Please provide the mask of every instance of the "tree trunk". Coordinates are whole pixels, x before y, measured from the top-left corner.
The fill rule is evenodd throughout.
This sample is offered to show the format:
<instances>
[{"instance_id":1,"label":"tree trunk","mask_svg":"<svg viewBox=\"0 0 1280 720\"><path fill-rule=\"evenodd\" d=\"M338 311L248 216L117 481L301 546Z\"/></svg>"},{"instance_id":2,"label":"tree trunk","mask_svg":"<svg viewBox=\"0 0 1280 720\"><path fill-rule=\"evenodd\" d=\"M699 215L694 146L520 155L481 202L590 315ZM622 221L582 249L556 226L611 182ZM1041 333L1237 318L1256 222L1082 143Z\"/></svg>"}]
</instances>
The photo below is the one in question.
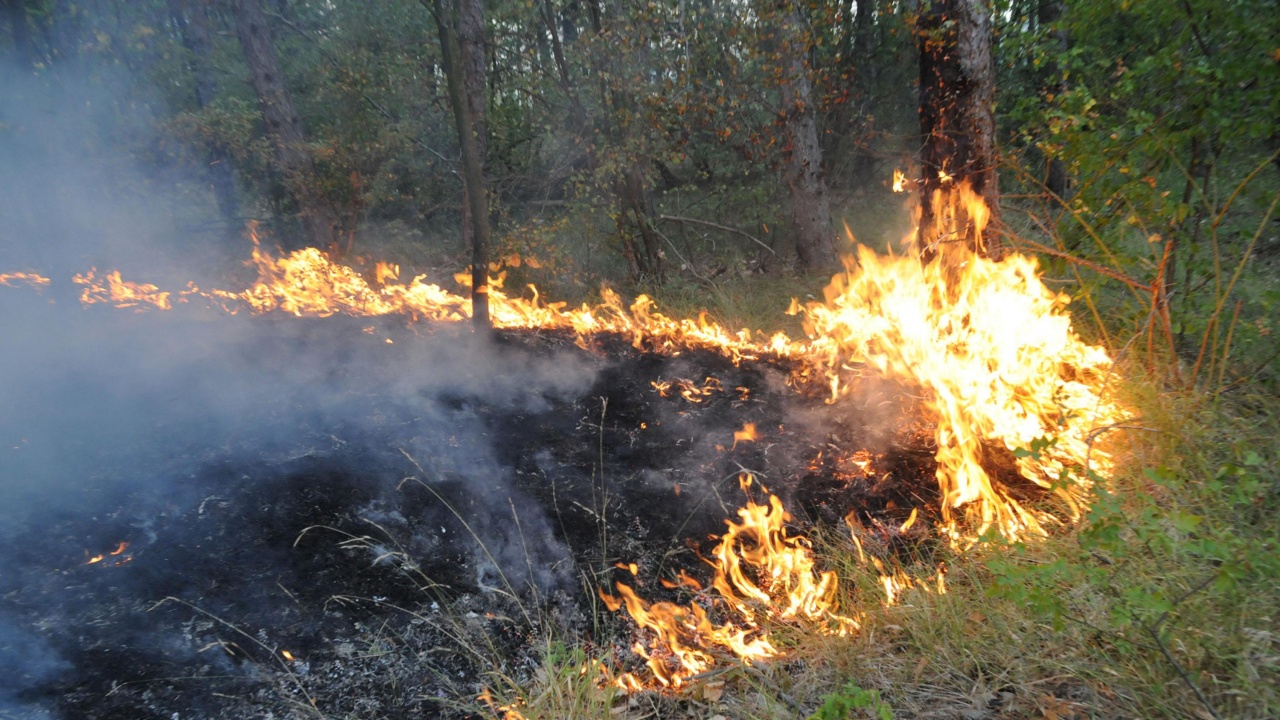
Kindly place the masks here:
<instances>
[{"instance_id":1,"label":"tree trunk","mask_svg":"<svg viewBox=\"0 0 1280 720\"><path fill-rule=\"evenodd\" d=\"M196 81L195 93L197 105L200 109L206 109L215 101L217 87L212 68L212 47L209 34L207 7L201 0L168 0L170 13L179 30L184 46L192 53L193 69ZM219 212L229 229L238 228L241 221L233 169L229 150L224 142L214 141L208 146L208 159L210 178Z\"/></svg>"},{"instance_id":2,"label":"tree trunk","mask_svg":"<svg viewBox=\"0 0 1280 720\"><path fill-rule=\"evenodd\" d=\"M263 0L231 0L234 12L236 28L251 75L251 82L258 99L267 134L274 145L278 167L296 205L310 244L325 249L336 246L338 238L338 225L335 213L323 200L315 185L315 170L313 160L305 146L305 138L300 118L293 106L287 90L262 7Z\"/></svg>"},{"instance_id":3,"label":"tree trunk","mask_svg":"<svg viewBox=\"0 0 1280 720\"><path fill-rule=\"evenodd\" d=\"M994 68L992 58L992 17L988 0L932 0L921 7L916 30L919 50L920 80L919 115L924 142L921 154L921 216L918 244L926 258L932 255L941 239L934 221L944 213L938 202L950 196L950 191L966 183L986 204L993 222L998 220L999 200L996 160L994 105ZM965 218L958 218L957 226L968 227L962 240L970 244L978 254L987 254L998 249L990 236L979 237Z\"/></svg>"},{"instance_id":4,"label":"tree trunk","mask_svg":"<svg viewBox=\"0 0 1280 720\"><path fill-rule=\"evenodd\" d=\"M25 70L33 69L35 62L35 52L31 41L29 21L26 0L0 0L0 4L9 20L13 42L13 59L16 65Z\"/></svg>"},{"instance_id":5,"label":"tree trunk","mask_svg":"<svg viewBox=\"0 0 1280 720\"><path fill-rule=\"evenodd\" d=\"M626 73L615 72L598 52L593 52L594 73L598 79L602 110L599 116L600 132L606 146L620 149L625 155L615 161L619 169L612 177L613 191L616 203L615 224L631 276L636 280L647 278L660 283L665 280L665 257L652 222L653 210L652 194L647 172L653 163L643 143L637 149L632 129L640 110L634 94L625 82L618 82L615 78ZM600 0L588 0L588 9L592 30L597 40L604 40L603 11ZM643 48L637 62L645 66L648 62ZM596 148L592 148L591 163L596 163ZM625 62L623 57L614 60Z\"/></svg>"},{"instance_id":6,"label":"tree trunk","mask_svg":"<svg viewBox=\"0 0 1280 720\"><path fill-rule=\"evenodd\" d=\"M472 109L478 105L482 108L485 100L483 79L478 85L469 82L465 68L469 59L464 57L459 28L469 21L464 19L468 11L462 7L471 1L479 5L478 0L454 0L458 5L447 4L446 0L433 0L428 7L436 22L454 119L462 154L464 188L467 201L464 205L470 214L472 262L472 317L475 330L487 332L491 328L488 297L488 248L490 231L488 204L484 183L482 144L483 118L476 118ZM480 38L480 72L483 73L483 34ZM478 87L479 100L470 93ZM481 15L479 26L483 32L483 21ZM471 12L479 12L479 8L471 8Z\"/></svg>"},{"instance_id":7,"label":"tree trunk","mask_svg":"<svg viewBox=\"0 0 1280 720\"><path fill-rule=\"evenodd\" d=\"M781 11L778 33L783 68L782 95L786 125L787 145L784 150L784 178L791 195L790 213L797 254L804 271L810 273L834 270L838 260L833 240L829 201L821 167L822 157L818 135L812 85L806 61L808 50L807 34L799 11L791 5Z\"/></svg>"},{"instance_id":8,"label":"tree trunk","mask_svg":"<svg viewBox=\"0 0 1280 720\"><path fill-rule=\"evenodd\" d=\"M487 125L486 121L487 89L485 38L485 29L482 0L456 0L457 31L464 92L470 114L470 124L481 166L481 179L487 155ZM463 202L462 207L464 245L474 249L475 244L471 202ZM468 174L464 172L464 197L469 197Z\"/></svg>"}]
</instances>

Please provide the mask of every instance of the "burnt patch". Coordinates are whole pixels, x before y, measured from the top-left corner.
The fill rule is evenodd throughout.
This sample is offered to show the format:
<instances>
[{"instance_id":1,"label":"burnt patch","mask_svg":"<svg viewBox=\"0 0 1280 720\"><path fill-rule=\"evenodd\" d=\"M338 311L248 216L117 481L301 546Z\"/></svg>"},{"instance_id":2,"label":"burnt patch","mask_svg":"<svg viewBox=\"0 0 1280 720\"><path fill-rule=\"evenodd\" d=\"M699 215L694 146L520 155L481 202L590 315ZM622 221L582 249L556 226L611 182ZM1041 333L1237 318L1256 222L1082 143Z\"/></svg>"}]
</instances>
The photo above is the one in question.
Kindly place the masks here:
<instances>
[{"instance_id":1,"label":"burnt patch","mask_svg":"<svg viewBox=\"0 0 1280 720\"><path fill-rule=\"evenodd\" d=\"M801 523L838 523L851 513L863 523L900 524L912 508L937 505L931 446L893 389L870 388L862 411L832 406L789 387L785 362L733 363L717 353L690 350L673 356L635 350L623 337L601 336L586 350L562 333L506 332L490 345L448 348L471 340L420 335L419 329L335 319L286 324L276 319L225 352L239 353L252 371L271 379L231 423L203 416L219 399L191 404L190 432L143 455L154 463L105 465L82 478L85 499L31 512L6 533L0 580L0 614L51 657L48 672L27 678L1 702L66 718L302 716L313 705L332 717L464 717L457 701L481 690L484 670L529 673L533 646L548 619L600 645L612 644L611 623L591 624L589 590L632 575L613 564L635 562L648 591L679 569L705 573L701 557L743 500L737 478L745 470L782 498ZM848 457L849 448L870 448L871 464L862 467ZM197 362L174 377L186 383L208 371ZM289 385L297 367L306 380Z\"/></svg>"}]
</instances>

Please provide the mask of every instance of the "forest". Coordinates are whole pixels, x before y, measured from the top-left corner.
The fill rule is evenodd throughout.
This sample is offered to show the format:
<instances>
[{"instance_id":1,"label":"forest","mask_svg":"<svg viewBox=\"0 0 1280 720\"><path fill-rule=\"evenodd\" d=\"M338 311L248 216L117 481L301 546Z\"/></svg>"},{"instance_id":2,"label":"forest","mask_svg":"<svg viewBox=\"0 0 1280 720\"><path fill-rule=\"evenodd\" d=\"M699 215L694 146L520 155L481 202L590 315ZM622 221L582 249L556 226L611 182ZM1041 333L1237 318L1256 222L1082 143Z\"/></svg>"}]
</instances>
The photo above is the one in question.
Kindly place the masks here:
<instances>
[{"instance_id":1,"label":"forest","mask_svg":"<svg viewBox=\"0 0 1280 720\"><path fill-rule=\"evenodd\" d=\"M697 718L1269 718L1280 712L1280 1L1253 0L0 0L0 334L6 335L0 505L0 718L298 717ZM250 537L239 571L204 558L190 529L213 514L229 508L203 546ZM44 554L16 548L35 532L53 538ZM119 586L131 589L93 612L83 605ZM75 583L40 574L66 557ZM118 557L117 576L83 574ZM253 601L218 594L242 581ZM921 298L926 329L903 304Z\"/></svg>"}]
</instances>

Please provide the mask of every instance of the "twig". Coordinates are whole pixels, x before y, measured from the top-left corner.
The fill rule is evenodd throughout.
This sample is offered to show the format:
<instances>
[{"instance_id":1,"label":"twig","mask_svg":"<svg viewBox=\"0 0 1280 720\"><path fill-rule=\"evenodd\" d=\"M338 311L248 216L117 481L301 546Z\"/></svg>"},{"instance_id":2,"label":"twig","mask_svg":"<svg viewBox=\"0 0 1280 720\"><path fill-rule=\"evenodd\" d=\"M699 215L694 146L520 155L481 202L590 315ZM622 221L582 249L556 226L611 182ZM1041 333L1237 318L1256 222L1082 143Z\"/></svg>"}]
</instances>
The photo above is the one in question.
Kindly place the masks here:
<instances>
[{"instance_id":1,"label":"twig","mask_svg":"<svg viewBox=\"0 0 1280 720\"><path fill-rule=\"evenodd\" d=\"M1221 720L1221 717L1206 695L1202 691L1168 649L1159 635L1159 627L1164 622L1175 607L1193 595L1206 587L1217 578L1215 573L1185 593L1167 610L1159 617L1154 625L1144 625L1157 647L1185 683L1193 692L1214 720Z\"/></svg>"},{"instance_id":2,"label":"twig","mask_svg":"<svg viewBox=\"0 0 1280 720\"><path fill-rule=\"evenodd\" d=\"M758 238L740 229L704 220L679 216L675 216L662 214L657 217L661 220L703 225L743 236L753 241L772 254L777 255L776 251Z\"/></svg>"}]
</instances>

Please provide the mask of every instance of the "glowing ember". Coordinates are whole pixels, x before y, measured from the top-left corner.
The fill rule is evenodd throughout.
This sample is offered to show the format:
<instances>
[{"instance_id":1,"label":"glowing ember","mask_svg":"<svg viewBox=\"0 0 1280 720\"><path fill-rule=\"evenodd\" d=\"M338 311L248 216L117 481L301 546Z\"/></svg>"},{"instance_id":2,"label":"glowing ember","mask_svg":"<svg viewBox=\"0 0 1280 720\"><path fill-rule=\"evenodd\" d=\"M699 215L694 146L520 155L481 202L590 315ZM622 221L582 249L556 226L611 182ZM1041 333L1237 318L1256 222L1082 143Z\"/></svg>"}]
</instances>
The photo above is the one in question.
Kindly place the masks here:
<instances>
[{"instance_id":1,"label":"glowing ember","mask_svg":"<svg viewBox=\"0 0 1280 720\"><path fill-rule=\"evenodd\" d=\"M108 567L118 567L130 562L132 557L125 554L130 545L128 542L119 542L114 549L106 553L101 553L90 556L86 550L86 560L85 565L94 565L98 564Z\"/></svg>"}]
</instances>

